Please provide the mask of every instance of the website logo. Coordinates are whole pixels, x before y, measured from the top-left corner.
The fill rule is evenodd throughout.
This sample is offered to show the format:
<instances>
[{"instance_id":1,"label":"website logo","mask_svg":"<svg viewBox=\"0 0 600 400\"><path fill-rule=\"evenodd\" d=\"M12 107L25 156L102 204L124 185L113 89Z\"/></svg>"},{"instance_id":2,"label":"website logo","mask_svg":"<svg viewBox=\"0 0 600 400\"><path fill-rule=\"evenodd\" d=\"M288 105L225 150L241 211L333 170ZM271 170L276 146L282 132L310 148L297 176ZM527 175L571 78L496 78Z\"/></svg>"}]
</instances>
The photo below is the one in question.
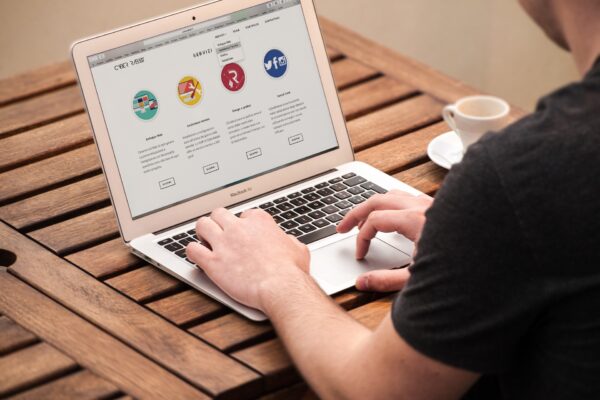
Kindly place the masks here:
<instances>
[{"instance_id":1,"label":"website logo","mask_svg":"<svg viewBox=\"0 0 600 400\"><path fill-rule=\"evenodd\" d=\"M158 102L154 94L146 90L142 90L135 95L133 99L133 110L136 116L141 120L148 121L154 118L158 112Z\"/></svg>"},{"instance_id":2,"label":"website logo","mask_svg":"<svg viewBox=\"0 0 600 400\"><path fill-rule=\"evenodd\" d=\"M265 54L264 61L264 66L265 70L271 77L276 78L280 78L286 73L288 64L287 63L287 58L283 52L277 49L272 49Z\"/></svg>"},{"instance_id":3,"label":"website logo","mask_svg":"<svg viewBox=\"0 0 600 400\"><path fill-rule=\"evenodd\" d=\"M178 97L180 101L184 104L188 106L193 106L198 104L201 100L203 96L203 91L202 86L199 81L195 77L189 76L185 76L179 81L178 86Z\"/></svg>"},{"instance_id":4,"label":"website logo","mask_svg":"<svg viewBox=\"0 0 600 400\"><path fill-rule=\"evenodd\" d=\"M226 89L233 92L236 92L242 89L245 83L245 73L243 69L239 64L235 63L231 63L224 66L222 70L221 77L222 82Z\"/></svg>"}]
</instances>

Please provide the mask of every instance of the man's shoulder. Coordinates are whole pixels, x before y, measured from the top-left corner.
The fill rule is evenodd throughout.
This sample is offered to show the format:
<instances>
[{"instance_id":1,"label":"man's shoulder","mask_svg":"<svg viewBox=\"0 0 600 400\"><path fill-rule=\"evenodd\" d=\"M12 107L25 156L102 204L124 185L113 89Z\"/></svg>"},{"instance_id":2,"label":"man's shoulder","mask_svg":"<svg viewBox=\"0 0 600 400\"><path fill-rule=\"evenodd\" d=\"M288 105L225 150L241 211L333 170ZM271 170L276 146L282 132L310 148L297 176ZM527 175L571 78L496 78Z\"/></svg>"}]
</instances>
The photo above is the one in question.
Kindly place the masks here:
<instances>
[{"instance_id":1,"label":"man's shoulder","mask_svg":"<svg viewBox=\"0 0 600 400\"><path fill-rule=\"evenodd\" d=\"M598 161L598 150L600 146L600 114L598 110L600 103L600 83L582 81L559 90L541 100L536 111L499 133L488 134L478 143L487 155L487 160L492 166L513 209L525 237L540 261L550 263L552 257L572 264L574 254L580 254L582 262L576 268L585 268L591 258L599 259L590 253L590 241L600 240L600 220L591 216L600 215L600 188L597 184L600 168Z\"/></svg>"}]
</instances>

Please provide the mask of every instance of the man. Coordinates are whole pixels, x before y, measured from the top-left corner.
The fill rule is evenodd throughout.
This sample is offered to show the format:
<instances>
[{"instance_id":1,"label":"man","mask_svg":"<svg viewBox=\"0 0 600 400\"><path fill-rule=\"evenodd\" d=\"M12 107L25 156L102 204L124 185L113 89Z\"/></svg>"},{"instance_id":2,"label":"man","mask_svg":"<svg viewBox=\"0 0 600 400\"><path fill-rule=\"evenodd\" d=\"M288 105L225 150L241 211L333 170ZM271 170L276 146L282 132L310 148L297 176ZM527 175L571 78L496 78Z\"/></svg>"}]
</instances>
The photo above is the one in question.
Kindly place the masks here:
<instances>
[{"instance_id":1,"label":"man","mask_svg":"<svg viewBox=\"0 0 600 400\"><path fill-rule=\"evenodd\" d=\"M358 225L357 258L363 258L376 231L399 232L418 242L418 251L411 269L373 272L356 280L359 290L402 290L389 314L373 332L353 320L322 293L308 274L310 254L304 246L278 229L266 212L250 210L238 218L222 208L197 223L197 233L209 242L213 250L191 243L187 253L226 292L242 303L262 310L268 315L299 370L318 395L324 398L388 399L393 398L424 399L469 396L516 398L600 398L600 58L600 0L522 0L523 5L554 41L571 51L584 79L542 99L536 112L498 134L489 134L470 148L462 163L451 170L434 203L427 197L413 197L397 192L376 196L347 214L337 229L343 233Z\"/></svg>"}]
</instances>

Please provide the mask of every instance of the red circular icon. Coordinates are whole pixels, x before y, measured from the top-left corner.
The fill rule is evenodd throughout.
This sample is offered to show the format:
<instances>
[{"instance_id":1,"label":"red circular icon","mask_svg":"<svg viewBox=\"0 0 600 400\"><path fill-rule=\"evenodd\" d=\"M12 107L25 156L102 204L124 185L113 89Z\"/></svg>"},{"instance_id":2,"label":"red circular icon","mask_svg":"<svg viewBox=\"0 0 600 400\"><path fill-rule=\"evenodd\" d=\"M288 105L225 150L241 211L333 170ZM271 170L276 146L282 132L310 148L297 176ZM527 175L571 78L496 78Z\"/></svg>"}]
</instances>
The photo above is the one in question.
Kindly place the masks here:
<instances>
[{"instance_id":1,"label":"red circular icon","mask_svg":"<svg viewBox=\"0 0 600 400\"><path fill-rule=\"evenodd\" d=\"M225 88L233 92L239 91L244 86L245 82L245 72L239 64L235 63L231 63L224 66L222 72L221 76L222 82Z\"/></svg>"}]
</instances>

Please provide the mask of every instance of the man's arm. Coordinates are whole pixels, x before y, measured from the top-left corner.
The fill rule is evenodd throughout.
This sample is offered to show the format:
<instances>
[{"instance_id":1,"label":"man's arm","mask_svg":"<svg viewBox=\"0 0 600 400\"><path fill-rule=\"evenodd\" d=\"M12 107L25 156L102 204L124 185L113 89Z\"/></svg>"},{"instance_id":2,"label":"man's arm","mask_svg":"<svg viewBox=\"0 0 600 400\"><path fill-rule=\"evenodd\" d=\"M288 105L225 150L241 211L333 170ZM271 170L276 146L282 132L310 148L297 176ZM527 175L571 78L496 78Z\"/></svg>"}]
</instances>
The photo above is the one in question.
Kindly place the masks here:
<instances>
[{"instance_id":1,"label":"man's arm","mask_svg":"<svg viewBox=\"0 0 600 400\"><path fill-rule=\"evenodd\" d=\"M375 331L369 330L351 317L324 294L310 277L303 273L290 285L278 283L275 287L265 289L265 309L294 362L304 377L319 396L325 399L458 399L478 380L478 374L448 366L421 354L408 345L395 330L389 312Z\"/></svg>"},{"instance_id":2,"label":"man's arm","mask_svg":"<svg viewBox=\"0 0 600 400\"><path fill-rule=\"evenodd\" d=\"M324 398L458 398L476 381L477 374L447 366L423 355L411 348L396 332L388 315L377 329L372 332L354 320L326 296L307 273L309 266L309 252L305 246L279 229L269 215L260 210L250 210L237 218L224 209L218 209L208 218L201 218L197 224L197 233L211 245L211 249L192 243L188 248L189 257L200 265L212 280L231 296L242 303L263 310L270 318L298 368L318 394Z\"/></svg>"}]
</instances>

